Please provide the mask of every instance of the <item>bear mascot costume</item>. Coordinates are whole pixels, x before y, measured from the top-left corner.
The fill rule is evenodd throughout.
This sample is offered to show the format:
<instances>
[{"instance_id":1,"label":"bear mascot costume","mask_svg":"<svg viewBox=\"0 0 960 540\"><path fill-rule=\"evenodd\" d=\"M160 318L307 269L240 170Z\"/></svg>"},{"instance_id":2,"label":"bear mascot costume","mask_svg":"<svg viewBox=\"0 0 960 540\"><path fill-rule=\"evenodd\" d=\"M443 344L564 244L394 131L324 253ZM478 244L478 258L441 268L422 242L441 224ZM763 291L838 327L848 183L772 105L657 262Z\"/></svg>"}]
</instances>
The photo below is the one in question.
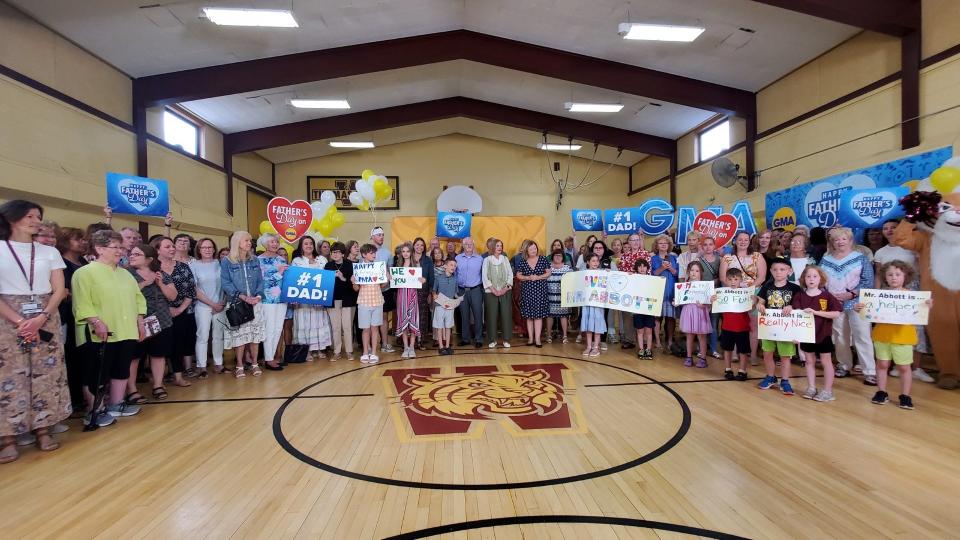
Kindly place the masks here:
<instances>
[{"instance_id":1,"label":"bear mascot costume","mask_svg":"<svg viewBox=\"0 0 960 540\"><path fill-rule=\"evenodd\" d=\"M949 389L957 389L960 376L960 159L954 157L932 173L928 184L937 191L915 191L901 200L907 218L896 227L893 239L894 244L917 253L920 270L921 289L931 291L933 300L929 315L928 334L939 371L938 387ZM926 181L917 187L924 189Z\"/></svg>"}]
</instances>

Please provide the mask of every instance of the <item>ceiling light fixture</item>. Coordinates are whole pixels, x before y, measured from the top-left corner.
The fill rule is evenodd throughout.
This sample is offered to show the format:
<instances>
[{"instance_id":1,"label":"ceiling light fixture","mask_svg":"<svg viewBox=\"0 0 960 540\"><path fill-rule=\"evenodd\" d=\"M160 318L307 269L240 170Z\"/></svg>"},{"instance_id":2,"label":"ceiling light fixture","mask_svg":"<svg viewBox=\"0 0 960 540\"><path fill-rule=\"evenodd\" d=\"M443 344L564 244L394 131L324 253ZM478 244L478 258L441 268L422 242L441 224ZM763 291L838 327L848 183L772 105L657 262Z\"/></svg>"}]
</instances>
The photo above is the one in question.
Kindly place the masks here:
<instances>
[{"instance_id":1,"label":"ceiling light fixture","mask_svg":"<svg viewBox=\"0 0 960 540\"><path fill-rule=\"evenodd\" d=\"M570 112L604 112L613 113L618 112L623 108L623 104L611 104L589 103L566 102L563 107Z\"/></svg>"},{"instance_id":2,"label":"ceiling light fixture","mask_svg":"<svg viewBox=\"0 0 960 540\"><path fill-rule=\"evenodd\" d=\"M539 143L538 147L543 150L556 151L576 151L581 150L582 146L578 144L567 144Z\"/></svg>"},{"instance_id":3,"label":"ceiling light fixture","mask_svg":"<svg viewBox=\"0 0 960 540\"><path fill-rule=\"evenodd\" d=\"M706 30L702 27L651 24L635 23L620 23L618 32L624 39L643 40L678 42L692 42L701 34Z\"/></svg>"},{"instance_id":4,"label":"ceiling light fixture","mask_svg":"<svg viewBox=\"0 0 960 540\"><path fill-rule=\"evenodd\" d=\"M353 142L343 141L330 141L329 146L336 148L374 148L375 146L373 142L367 141L357 141Z\"/></svg>"},{"instance_id":5,"label":"ceiling light fixture","mask_svg":"<svg viewBox=\"0 0 960 540\"><path fill-rule=\"evenodd\" d=\"M313 109L350 109L350 106L347 100L330 100L308 99L291 99L289 102L291 106L298 108Z\"/></svg>"},{"instance_id":6,"label":"ceiling light fixture","mask_svg":"<svg viewBox=\"0 0 960 540\"><path fill-rule=\"evenodd\" d=\"M227 8L205 7L202 10L207 19L217 25L232 26L265 27L295 28L299 27L290 10L245 9Z\"/></svg>"}]
</instances>

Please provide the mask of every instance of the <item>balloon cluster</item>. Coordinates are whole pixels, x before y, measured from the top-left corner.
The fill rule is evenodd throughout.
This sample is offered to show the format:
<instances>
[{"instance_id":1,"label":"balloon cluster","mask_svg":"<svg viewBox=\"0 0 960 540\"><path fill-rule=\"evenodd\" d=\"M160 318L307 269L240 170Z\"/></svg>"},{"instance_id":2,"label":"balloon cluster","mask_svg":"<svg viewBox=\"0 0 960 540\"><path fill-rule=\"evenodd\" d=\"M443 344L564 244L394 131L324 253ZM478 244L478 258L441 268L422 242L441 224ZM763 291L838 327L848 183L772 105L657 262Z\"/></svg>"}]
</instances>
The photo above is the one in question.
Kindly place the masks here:
<instances>
[{"instance_id":1,"label":"balloon cluster","mask_svg":"<svg viewBox=\"0 0 960 540\"><path fill-rule=\"evenodd\" d=\"M941 194L937 192L921 191L916 191L901 198L900 203L905 211L905 218L912 223L923 223L931 226L936 219L939 213L939 205L942 199Z\"/></svg>"},{"instance_id":2,"label":"balloon cluster","mask_svg":"<svg viewBox=\"0 0 960 540\"><path fill-rule=\"evenodd\" d=\"M944 194L948 194L952 192L960 186L960 168L952 166L943 166L934 170L930 177L930 184L938 191Z\"/></svg>"},{"instance_id":3,"label":"balloon cluster","mask_svg":"<svg viewBox=\"0 0 960 540\"><path fill-rule=\"evenodd\" d=\"M355 190L349 194L349 199L352 205L363 211L374 209L378 204L390 199L394 190L389 184L385 176L378 175L369 169L364 169L361 174L361 179L356 182Z\"/></svg>"},{"instance_id":4,"label":"balloon cluster","mask_svg":"<svg viewBox=\"0 0 960 540\"><path fill-rule=\"evenodd\" d=\"M314 218L309 230L314 238L319 241L329 237L345 223L345 219L336 206L336 197L333 191L328 190L322 192L319 200L313 201L310 205L314 213Z\"/></svg>"}]
</instances>

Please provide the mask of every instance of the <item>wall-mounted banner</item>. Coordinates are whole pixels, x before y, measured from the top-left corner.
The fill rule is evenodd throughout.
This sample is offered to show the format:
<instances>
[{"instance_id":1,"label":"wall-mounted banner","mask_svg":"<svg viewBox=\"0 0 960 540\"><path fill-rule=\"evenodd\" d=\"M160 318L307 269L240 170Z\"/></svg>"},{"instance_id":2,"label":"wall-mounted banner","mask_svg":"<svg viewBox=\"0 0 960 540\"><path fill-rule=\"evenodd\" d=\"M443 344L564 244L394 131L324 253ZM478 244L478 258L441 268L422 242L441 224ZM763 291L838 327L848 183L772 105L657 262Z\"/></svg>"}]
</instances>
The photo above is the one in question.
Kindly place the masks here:
<instances>
[{"instance_id":1,"label":"wall-mounted banner","mask_svg":"<svg viewBox=\"0 0 960 540\"><path fill-rule=\"evenodd\" d=\"M805 343L813 343L815 339L815 321L813 315L799 310L792 310L789 316L776 309L766 309L764 314L758 315L758 338L763 339L781 341Z\"/></svg>"},{"instance_id":2,"label":"wall-mounted banner","mask_svg":"<svg viewBox=\"0 0 960 540\"><path fill-rule=\"evenodd\" d=\"M574 209L570 212L574 231L603 231L603 225L601 217L602 213L602 209Z\"/></svg>"},{"instance_id":3,"label":"wall-mounted banner","mask_svg":"<svg viewBox=\"0 0 960 540\"><path fill-rule=\"evenodd\" d=\"M768 225L783 227L793 221L794 225L803 224L809 227L830 227L838 223L841 200L844 193L851 190L897 187L925 178L952 156L952 147L938 149L861 169L832 176L813 182L796 186L783 190L767 193L765 201L765 212Z\"/></svg>"},{"instance_id":4,"label":"wall-mounted banner","mask_svg":"<svg viewBox=\"0 0 960 540\"><path fill-rule=\"evenodd\" d=\"M357 285L376 284L382 284L388 281L385 261L377 261L375 262L353 263L353 277Z\"/></svg>"},{"instance_id":5,"label":"wall-mounted banner","mask_svg":"<svg viewBox=\"0 0 960 540\"><path fill-rule=\"evenodd\" d=\"M106 173L106 185L107 205L116 213L150 216L165 216L169 211L169 193L167 181L163 180L110 172Z\"/></svg>"},{"instance_id":6,"label":"wall-mounted banner","mask_svg":"<svg viewBox=\"0 0 960 540\"><path fill-rule=\"evenodd\" d=\"M847 191L841 197L838 219L841 225L853 228L879 228L885 220L900 218L904 215L904 208L899 204L899 200L910 192L909 187L903 187L879 188Z\"/></svg>"},{"instance_id":7,"label":"wall-mounted banner","mask_svg":"<svg viewBox=\"0 0 960 540\"><path fill-rule=\"evenodd\" d=\"M441 238L456 239L463 239L470 236L471 222L471 213L438 212L436 228L436 235Z\"/></svg>"},{"instance_id":8,"label":"wall-mounted banner","mask_svg":"<svg viewBox=\"0 0 960 540\"><path fill-rule=\"evenodd\" d=\"M417 289L422 288L422 268L418 266L416 267L390 267L391 281L391 288L413 288Z\"/></svg>"},{"instance_id":9,"label":"wall-mounted banner","mask_svg":"<svg viewBox=\"0 0 960 540\"><path fill-rule=\"evenodd\" d=\"M600 270L589 270L566 273L561 280L561 306L566 307L591 306L615 309L634 313L660 316L662 305L665 279L658 276L628 274L624 272Z\"/></svg>"},{"instance_id":10,"label":"wall-mounted banner","mask_svg":"<svg viewBox=\"0 0 960 540\"><path fill-rule=\"evenodd\" d=\"M694 303L703 304L710 304L714 291L714 281L695 281L691 282L680 282L675 284L674 305L681 305Z\"/></svg>"},{"instance_id":11,"label":"wall-mounted banner","mask_svg":"<svg viewBox=\"0 0 960 540\"><path fill-rule=\"evenodd\" d=\"M638 207L603 210L603 230L609 235L622 235L640 232L646 235L659 235L665 232L676 224L677 232L676 243L686 245L689 232L694 229L698 211L695 207L689 206L678 207L674 215L674 206L662 199L650 199ZM757 230L750 205L746 200L734 202L728 215L723 213L723 208L718 206L708 207L703 212L709 211L716 215L733 216L737 228L730 234L734 234L738 230L744 230L753 235Z\"/></svg>"},{"instance_id":12,"label":"wall-mounted banner","mask_svg":"<svg viewBox=\"0 0 960 540\"><path fill-rule=\"evenodd\" d=\"M884 323L914 325L928 325L929 303L932 293L928 291L886 290L860 289L859 302L864 304L864 308L860 312L860 316L872 323Z\"/></svg>"},{"instance_id":13,"label":"wall-mounted banner","mask_svg":"<svg viewBox=\"0 0 960 540\"><path fill-rule=\"evenodd\" d=\"M268 202L267 209L268 220L283 240L289 243L294 243L307 233L313 220L313 210L307 201L301 200L290 201L283 197L275 197Z\"/></svg>"},{"instance_id":14,"label":"wall-mounted banner","mask_svg":"<svg viewBox=\"0 0 960 540\"><path fill-rule=\"evenodd\" d=\"M741 313L751 311L754 305L754 288L736 288L722 287L715 289L715 298L712 305L712 313Z\"/></svg>"},{"instance_id":15,"label":"wall-mounted banner","mask_svg":"<svg viewBox=\"0 0 960 540\"><path fill-rule=\"evenodd\" d=\"M334 302L334 288L336 273L332 271L299 267L288 267L283 276L281 295L281 301L285 303L308 304L326 306L332 306Z\"/></svg>"}]
</instances>

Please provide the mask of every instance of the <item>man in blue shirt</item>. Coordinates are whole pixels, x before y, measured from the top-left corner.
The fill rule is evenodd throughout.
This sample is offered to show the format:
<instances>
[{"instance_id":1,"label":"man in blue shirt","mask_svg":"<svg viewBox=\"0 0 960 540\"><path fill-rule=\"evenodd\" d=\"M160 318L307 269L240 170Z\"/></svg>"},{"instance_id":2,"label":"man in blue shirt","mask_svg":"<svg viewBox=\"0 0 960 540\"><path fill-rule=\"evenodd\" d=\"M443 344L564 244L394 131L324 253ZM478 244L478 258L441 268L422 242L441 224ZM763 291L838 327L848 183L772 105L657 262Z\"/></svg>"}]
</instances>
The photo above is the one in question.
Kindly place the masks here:
<instances>
[{"instance_id":1,"label":"man in blue shirt","mask_svg":"<svg viewBox=\"0 0 960 540\"><path fill-rule=\"evenodd\" d=\"M461 333L459 345L466 345L473 341L476 348L481 348L483 343L483 289L481 275L483 258L475 252L475 246L472 238L468 237L462 241L463 251L456 258L457 264L456 273L458 287L462 290L463 298L459 308L461 316ZM471 324L471 314L473 319Z\"/></svg>"}]
</instances>

